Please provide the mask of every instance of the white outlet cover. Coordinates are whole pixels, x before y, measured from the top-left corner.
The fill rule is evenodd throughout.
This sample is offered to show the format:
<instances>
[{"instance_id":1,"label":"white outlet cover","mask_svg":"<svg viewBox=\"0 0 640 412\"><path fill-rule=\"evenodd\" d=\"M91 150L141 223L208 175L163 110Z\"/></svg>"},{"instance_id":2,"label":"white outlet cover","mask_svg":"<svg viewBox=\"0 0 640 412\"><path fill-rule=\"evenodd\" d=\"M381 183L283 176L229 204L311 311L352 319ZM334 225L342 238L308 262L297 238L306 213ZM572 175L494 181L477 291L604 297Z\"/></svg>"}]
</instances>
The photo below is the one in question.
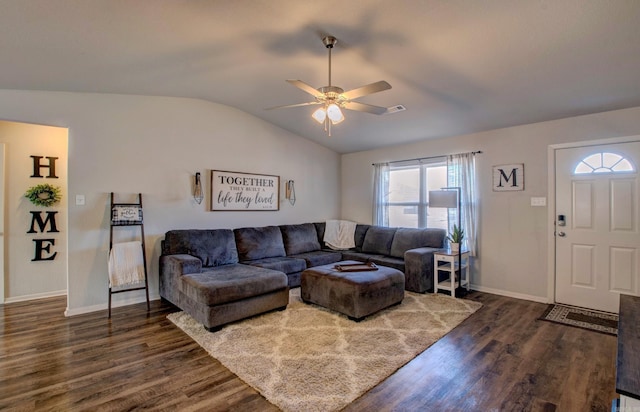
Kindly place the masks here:
<instances>
[{"instance_id":1,"label":"white outlet cover","mask_svg":"<svg viewBox=\"0 0 640 412\"><path fill-rule=\"evenodd\" d=\"M530 201L531 206L538 207L542 207L546 206L546 197L531 197Z\"/></svg>"}]
</instances>

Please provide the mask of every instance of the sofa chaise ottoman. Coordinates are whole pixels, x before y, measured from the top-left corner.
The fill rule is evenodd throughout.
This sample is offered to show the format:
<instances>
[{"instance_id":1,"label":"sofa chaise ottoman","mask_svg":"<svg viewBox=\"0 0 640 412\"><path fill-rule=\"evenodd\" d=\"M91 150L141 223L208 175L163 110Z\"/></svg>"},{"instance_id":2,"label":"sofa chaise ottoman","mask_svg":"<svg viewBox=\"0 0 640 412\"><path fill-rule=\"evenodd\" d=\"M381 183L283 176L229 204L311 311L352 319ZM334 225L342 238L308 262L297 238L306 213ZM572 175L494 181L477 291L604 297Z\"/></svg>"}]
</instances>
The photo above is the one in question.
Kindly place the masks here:
<instances>
[{"instance_id":1,"label":"sofa chaise ottoman","mask_svg":"<svg viewBox=\"0 0 640 412\"><path fill-rule=\"evenodd\" d=\"M337 270L337 265L348 265L362 263L355 261L343 261L338 263L319 266L303 271L301 277L301 297L304 302L310 302L347 315L351 320L360 321L365 317L402 301L404 297L405 279L403 272L393 268L380 266L375 270L350 272Z\"/></svg>"},{"instance_id":2,"label":"sofa chaise ottoman","mask_svg":"<svg viewBox=\"0 0 640 412\"><path fill-rule=\"evenodd\" d=\"M162 245L163 253L160 259L160 295L183 310L211 331L217 330L224 324L273 310L286 308L289 300L288 280L285 272L239 263L233 231L226 229L212 229L210 230L175 230L167 232Z\"/></svg>"}]
</instances>

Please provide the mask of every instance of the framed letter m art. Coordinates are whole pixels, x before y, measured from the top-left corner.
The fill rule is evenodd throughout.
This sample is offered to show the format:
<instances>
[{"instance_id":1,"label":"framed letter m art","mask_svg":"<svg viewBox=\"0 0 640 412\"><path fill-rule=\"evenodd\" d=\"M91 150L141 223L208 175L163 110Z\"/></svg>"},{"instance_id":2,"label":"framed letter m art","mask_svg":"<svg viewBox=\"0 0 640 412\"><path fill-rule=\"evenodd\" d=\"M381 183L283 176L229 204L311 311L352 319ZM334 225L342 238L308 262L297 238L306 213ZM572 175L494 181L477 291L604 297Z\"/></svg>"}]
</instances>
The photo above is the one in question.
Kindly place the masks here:
<instances>
[{"instance_id":1,"label":"framed letter m art","mask_svg":"<svg viewBox=\"0 0 640 412\"><path fill-rule=\"evenodd\" d=\"M280 177L272 175L254 174L235 172L211 170L211 211L275 211L279 210L279 189Z\"/></svg>"},{"instance_id":2,"label":"framed letter m art","mask_svg":"<svg viewBox=\"0 0 640 412\"><path fill-rule=\"evenodd\" d=\"M503 165L493 166L493 191L524 191L524 164L509 164L507 165Z\"/></svg>"}]
</instances>

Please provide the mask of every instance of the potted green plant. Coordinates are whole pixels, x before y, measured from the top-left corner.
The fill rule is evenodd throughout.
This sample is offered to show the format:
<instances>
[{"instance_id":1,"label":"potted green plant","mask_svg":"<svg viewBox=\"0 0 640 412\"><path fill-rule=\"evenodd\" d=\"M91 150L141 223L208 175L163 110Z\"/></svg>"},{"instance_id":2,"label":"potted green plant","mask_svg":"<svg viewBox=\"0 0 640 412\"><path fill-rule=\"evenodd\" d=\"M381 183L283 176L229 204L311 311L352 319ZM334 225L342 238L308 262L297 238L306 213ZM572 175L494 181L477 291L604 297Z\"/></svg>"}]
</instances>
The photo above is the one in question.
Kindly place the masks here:
<instances>
[{"instance_id":1,"label":"potted green plant","mask_svg":"<svg viewBox=\"0 0 640 412\"><path fill-rule=\"evenodd\" d=\"M460 245L464 237L464 232L461 227L454 224L453 230L447 237L450 243L451 252L455 253L459 252Z\"/></svg>"}]
</instances>

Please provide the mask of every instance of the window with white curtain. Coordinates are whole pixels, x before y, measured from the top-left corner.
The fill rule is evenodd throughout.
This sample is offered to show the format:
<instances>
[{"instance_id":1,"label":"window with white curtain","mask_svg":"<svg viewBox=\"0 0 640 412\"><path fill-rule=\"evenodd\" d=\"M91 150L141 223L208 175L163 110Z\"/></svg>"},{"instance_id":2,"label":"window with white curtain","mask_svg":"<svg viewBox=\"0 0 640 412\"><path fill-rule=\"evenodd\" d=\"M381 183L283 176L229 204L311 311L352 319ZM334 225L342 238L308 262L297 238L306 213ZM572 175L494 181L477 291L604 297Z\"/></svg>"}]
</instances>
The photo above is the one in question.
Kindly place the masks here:
<instances>
[{"instance_id":1,"label":"window with white curtain","mask_svg":"<svg viewBox=\"0 0 640 412\"><path fill-rule=\"evenodd\" d=\"M418 159L399 162L374 164L373 224L379 226L425 228L441 228L451 232L455 223L460 219L465 234L464 245L470 252L472 256L476 256L477 250L478 216L478 203L476 183L475 156L478 152L471 152L439 157ZM445 188L460 188L461 210L429 207L428 191Z\"/></svg>"},{"instance_id":2,"label":"window with white curtain","mask_svg":"<svg viewBox=\"0 0 640 412\"><path fill-rule=\"evenodd\" d=\"M439 208L429 208L428 201L428 192L447 186L447 166L445 158L398 163L389 165L388 195L384 206L388 212L388 227L399 227L422 228L427 227L447 229L447 210Z\"/></svg>"}]
</instances>

